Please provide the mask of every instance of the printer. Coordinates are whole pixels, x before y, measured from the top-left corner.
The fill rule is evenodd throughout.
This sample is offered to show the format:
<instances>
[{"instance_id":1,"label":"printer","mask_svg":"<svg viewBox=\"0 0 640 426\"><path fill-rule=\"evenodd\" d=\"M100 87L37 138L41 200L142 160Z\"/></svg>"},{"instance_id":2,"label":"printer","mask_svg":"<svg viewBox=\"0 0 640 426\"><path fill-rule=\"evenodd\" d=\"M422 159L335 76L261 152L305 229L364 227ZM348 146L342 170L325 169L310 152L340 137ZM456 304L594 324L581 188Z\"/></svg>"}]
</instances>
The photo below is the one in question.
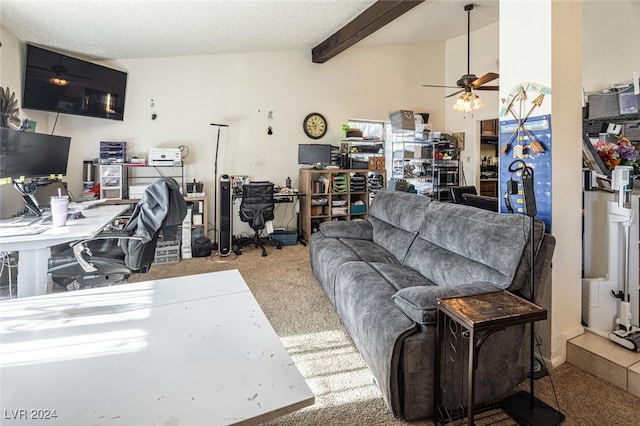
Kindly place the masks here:
<instances>
[{"instance_id":1,"label":"printer","mask_svg":"<svg viewBox=\"0 0 640 426\"><path fill-rule=\"evenodd\" d=\"M182 160L181 153L179 148L150 148L149 151L147 164L150 166L175 166L179 167L182 166Z\"/></svg>"}]
</instances>

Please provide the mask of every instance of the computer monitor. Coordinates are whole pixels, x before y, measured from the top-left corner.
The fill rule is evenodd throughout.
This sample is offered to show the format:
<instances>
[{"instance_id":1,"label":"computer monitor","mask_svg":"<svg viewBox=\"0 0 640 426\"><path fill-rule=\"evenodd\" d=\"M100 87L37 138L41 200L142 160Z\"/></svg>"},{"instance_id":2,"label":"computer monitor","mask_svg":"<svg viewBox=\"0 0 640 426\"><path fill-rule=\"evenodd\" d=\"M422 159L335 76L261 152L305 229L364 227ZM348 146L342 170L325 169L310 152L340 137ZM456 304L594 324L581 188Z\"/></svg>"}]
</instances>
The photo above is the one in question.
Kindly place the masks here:
<instances>
[{"instance_id":1,"label":"computer monitor","mask_svg":"<svg viewBox=\"0 0 640 426\"><path fill-rule=\"evenodd\" d=\"M322 167L331 164L331 144L298 144L298 164L303 165L312 165L316 167Z\"/></svg>"},{"instance_id":2,"label":"computer monitor","mask_svg":"<svg viewBox=\"0 0 640 426\"><path fill-rule=\"evenodd\" d=\"M52 175L66 175L71 137L50 135L16 130L5 128L0 128L0 178L12 178L16 179L22 177L29 178L48 177Z\"/></svg>"}]
</instances>

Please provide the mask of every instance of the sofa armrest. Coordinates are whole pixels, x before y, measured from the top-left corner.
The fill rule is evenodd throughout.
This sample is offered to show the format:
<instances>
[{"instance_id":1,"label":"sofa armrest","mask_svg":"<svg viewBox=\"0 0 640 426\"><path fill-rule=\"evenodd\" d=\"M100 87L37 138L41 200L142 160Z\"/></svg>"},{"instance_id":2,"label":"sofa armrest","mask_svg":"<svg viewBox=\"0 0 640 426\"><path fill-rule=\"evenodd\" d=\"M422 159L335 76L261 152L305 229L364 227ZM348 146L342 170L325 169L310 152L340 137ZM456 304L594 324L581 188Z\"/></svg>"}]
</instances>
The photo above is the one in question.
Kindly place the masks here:
<instances>
[{"instance_id":1,"label":"sofa armrest","mask_svg":"<svg viewBox=\"0 0 640 426\"><path fill-rule=\"evenodd\" d=\"M319 230L325 237L334 238L346 238L366 240L373 240L373 229L371 223L365 220L354 220L350 221L327 221L320 224Z\"/></svg>"},{"instance_id":2,"label":"sofa armrest","mask_svg":"<svg viewBox=\"0 0 640 426\"><path fill-rule=\"evenodd\" d=\"M393 295L392 299L395 305L412 320L420 324L435 324L436 320L437 298L443 298L461 296L491 292L501 290L489 282L477 282L476 283L454 286L440 287L442 286L420 286L408 287L400 290Z\"/></svg>"}]
</instances>

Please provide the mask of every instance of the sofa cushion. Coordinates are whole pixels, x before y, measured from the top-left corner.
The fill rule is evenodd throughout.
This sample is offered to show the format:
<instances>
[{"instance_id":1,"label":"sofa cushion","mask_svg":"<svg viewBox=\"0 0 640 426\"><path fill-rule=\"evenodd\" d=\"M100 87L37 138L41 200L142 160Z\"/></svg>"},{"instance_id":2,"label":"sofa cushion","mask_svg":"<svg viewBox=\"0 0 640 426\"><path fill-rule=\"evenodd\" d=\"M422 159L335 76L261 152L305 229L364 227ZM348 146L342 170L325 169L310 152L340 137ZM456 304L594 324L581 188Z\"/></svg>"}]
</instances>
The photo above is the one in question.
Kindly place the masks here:
<instances>
[{"instance_id":1,"label":"sofa cushion","mask_svg":"<svg viewBox=\"0 0 640 426\"><path fill-rule=\"evenodd\" d=\"M422 226L403 263L414 269L439 286L454 286L484 281L504 289L510 286L521 258L528 235L529 222L527 216L501 214L463 205L432 202L427 209Z\"/></svg>"},{"instance_id":2,"label":"sofa cushion","mask_svg":"<svg viewBox=\"0 0 640 426\"><path fill-rule=\"evenodd\" d=\"M492 284L484 282L476 283L451 287L442 287L433 285L409 287L400 290L392 296L393 302L411 319L420 324L435 324L436 320L437 299L458 296L485 293L500 290Z\"/></svg>"},{"instance_id":3,"label":"sofa cushion","mask_svg":"<svg viewBox=\"0 0 640 426\"><path fill-rule=\"evenodd\" d=\"M435 285L418 272L408 267L408 266L397 263L386 263L372 262L368 264L375 270L396 290L400 290L408 287L421 286L431 286Z\"/></svg>"},{"instance_id":4,"label":"sofa cushion","mask_svg":"<svg viewBox=\"0 0 640 426\"><path fill-rule=\"evenodd\" d=\"M363 357L383 395L389 409L395 416L401 416L400 377L398 373L400 358L400 350L403 338L417 331L417 325L389 301L396 290L378 272L371 264L364 262L348 262L340 266L336 279L335 291L336 311L349 333L354 343Z\"/></svg>"},{"instance_id":5,"label":"sofa cushion","mask_svg":"<svg viewBox=\"0 0 640 426\"><path fill-rule=\"evenodd\" d=\"M359 239L343 238L331 238L323 237L319 232L312 235L311 242L311 252L315 253L315 256L311 256L311 265L314 273L321 283L331 303L335 305L334 291L335 277L340 266L346 262L357 261L388 263L399 263L393 255L383 248L371 241Z\"/></svg>"},{"instance_id":6,"label":"sofa cushion","mask_svg":"<svg viewBox=\"0 0 640 426\"><path fill-rule=\"evenodd\" d=\"M412 242L419 230L427 208L430 202L430 198L413 194L387 190L379 190L371 204L367 220L371 223L373 230L373 241L393 254L399 262L403 261Z\"/></svg>"},{"instance_id":7,"label":"sofa cushion","mask_svg":"<svg viewBox=\"0 0 640 426\"><path fill-rule=\"evenodd\" d=\"M351 221L330 221L322 222L319 227L319 231L325 236L331 238L347 238L356 239L373 240L373 229L370 222L363 220L353 220Z\"/></svg>"}]
</instances>

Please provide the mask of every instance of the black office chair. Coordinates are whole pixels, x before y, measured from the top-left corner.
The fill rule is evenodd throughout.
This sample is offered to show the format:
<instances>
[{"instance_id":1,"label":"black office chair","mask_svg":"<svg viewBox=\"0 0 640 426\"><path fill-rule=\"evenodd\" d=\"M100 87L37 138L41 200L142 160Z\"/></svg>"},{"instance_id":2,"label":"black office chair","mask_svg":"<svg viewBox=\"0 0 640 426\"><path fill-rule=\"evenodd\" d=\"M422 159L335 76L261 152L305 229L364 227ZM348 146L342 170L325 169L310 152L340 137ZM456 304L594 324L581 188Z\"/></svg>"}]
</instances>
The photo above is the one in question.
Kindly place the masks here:
<instances>
[{"instance_id":1,"label":"black office chair","mask_svg":"<svg viewBox=\"0 0 640 426\"><path fill-rule=\"evenodd\" d=\"M274 212L275 208L273 195L274 187L273 183L269 182L253 182L242 185L242 199L240 207L239 214L241 221L248 223L250 227L254 230L254 237L238 239L234 251L237 255L241 254L240 248L253 244L256 248L260 247L262 250L262 256L268 256L264 244L268 243L269 239L264 237L260 237L260 233L265 227L267 221L274 219ZM281 241L276 241L277 248L281 250Z\"/></svg>"},{"instance_id":2,"label":"black office chair","mask_svg":"<svg viewBox=\"0 0 640 426\"><path fill-rule=\"evenodd\" d=\"M143 273L149 270L154 259L156 245L161 231L175 230L182 223L187 211L186 203L180 191L180 186L173 178L162 178L149 185L141 199L135 207L129 221L122 231L105 231L90 239L77 241L52 248L52 256L49 260L49 271L53 281L69 290L109 285L124 281L133 273Z\"/></svg>"},{"instance_id":3,"label":"black office chair","mask_svg":"<svg viewBox=\"0 0 640 426\"><path fill-rule=\"evenodd\" d=\"M479 208L486 210L497 212L499 211L499 200L497 197L493 197L474 194L462 194L463 204L464 204Z\"/></svg>"},{"instance_id":4,"label":"black office chair","mask_svg":"<svg viewBox=\"0 0 640 426\"><path fill-rule=\"evenodd\" d=\"M450 188L450 191L452 199L455 204L464 204L463 194L472 194L476 195L477 191L475 186L456 186Z\"/></svg>"}]
</instances>

